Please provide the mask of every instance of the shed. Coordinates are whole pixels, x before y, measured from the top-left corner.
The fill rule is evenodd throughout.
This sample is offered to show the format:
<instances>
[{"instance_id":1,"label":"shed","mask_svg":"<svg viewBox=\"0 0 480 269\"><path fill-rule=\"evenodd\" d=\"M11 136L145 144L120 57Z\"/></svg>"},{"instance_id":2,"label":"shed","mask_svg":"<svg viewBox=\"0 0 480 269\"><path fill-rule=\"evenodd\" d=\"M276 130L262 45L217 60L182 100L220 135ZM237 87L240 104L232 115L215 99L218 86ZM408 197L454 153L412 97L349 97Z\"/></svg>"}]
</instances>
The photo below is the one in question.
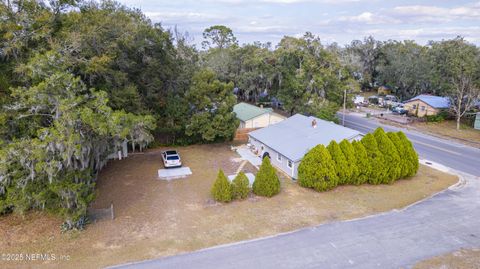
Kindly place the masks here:
<instances>
[{"instance_id":1,"label":"shed","mask_svg":"<svg viewBox=\"0 0 480 269\"><path fill-rule=\"evenodd\" d=\"M285 119L285 117L279 114L274 112L273 109L269 108L258 107L247 103L242 102L234 106L233 110L240 121L239 129L248 128L259 128L268 126L279 122Z\"/></svg>"}]
</instances>

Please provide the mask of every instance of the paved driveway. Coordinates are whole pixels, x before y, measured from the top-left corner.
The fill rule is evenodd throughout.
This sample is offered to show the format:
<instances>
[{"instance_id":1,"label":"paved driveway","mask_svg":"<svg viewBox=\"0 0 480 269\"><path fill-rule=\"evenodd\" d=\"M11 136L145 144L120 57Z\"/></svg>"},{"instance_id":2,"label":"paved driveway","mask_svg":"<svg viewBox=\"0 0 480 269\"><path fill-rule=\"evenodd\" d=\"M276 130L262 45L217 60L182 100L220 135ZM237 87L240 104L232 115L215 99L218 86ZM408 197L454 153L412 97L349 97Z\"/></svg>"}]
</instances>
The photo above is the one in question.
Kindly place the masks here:
<instances>
[{"instance_id":1,"label":"paved driveway","mask_svg":"<svg viewBox=\"0 0 480 269\"><path fill-rule=\"evenodd\" d=\"M330 223L290 233L257 240L238 243L165 258L120 266L114 268L281 268L391 268L410 267L418 261L462 248L480 247L480 178L463 174L464 183L404 209L356 220Z\"/></svg>"}]
</instances>

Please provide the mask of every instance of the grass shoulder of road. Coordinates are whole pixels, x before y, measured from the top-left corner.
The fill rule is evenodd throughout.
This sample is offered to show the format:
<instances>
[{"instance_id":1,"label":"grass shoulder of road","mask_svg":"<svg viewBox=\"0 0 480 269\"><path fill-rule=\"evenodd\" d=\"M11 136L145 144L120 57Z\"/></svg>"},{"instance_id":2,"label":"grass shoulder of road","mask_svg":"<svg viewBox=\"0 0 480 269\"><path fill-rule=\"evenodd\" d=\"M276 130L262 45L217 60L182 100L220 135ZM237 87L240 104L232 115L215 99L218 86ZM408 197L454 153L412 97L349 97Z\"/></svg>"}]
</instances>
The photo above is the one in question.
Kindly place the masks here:
<instances>
[{"instance_id":1,"label":"grass shoulder of road","mask_svg":"<svg viewBox=\"0 0 480 269\"><path fill-rule=\"evenodd\" d=\"M455 141L462 144L478 148L480 148L480 130L477 130L469 126L462 124L460 130L456 130L456 124L454 121L448 120L441 122L417 122L406 125L397 123L388 120L378 119L382 124L391 125L397 127L409 129L439 137L444 139L451 140Z\"/></svg>"},{"instance_id":2,"label":"grass shoulder of road","mask_svg":"<svg viewBox=\"0 0 480 269\"><path fill-rule=\"evenodd\" d=\"M134 155L124 160L112 162L101 172L98 183L98 196L92 207L105 208L114 202L116 220L104 220L88 225L85 231L60 234L61 219L44 213L34 212L24 216L14 215L0 217L0 240L0 249L5 253L53 253L57 255L69 255L69 260L40 262L10 262L0 261L0 268L32 267L37 268L100 268L111 265L173 255L218 245L273 235L333 221L353 219L404 207L430 196L456 183L459 178L422 165L417 175L410 179L400 180L391 185L340 186L329 192L320 193L298 186L295 182L279 173L282 185L281 193L273 198L251 197L243 201L236 201L229 204L217 204L210 199L210 190L219 168L223 169L227 175L234 173L240 164L238 155L225 144L191 146L178 148L184 164L190 167L193 173L190 177L169 182L158 180L156 174L161 165L160 148L143 154ZM251 165L244 168L249 172L256 172Z\"/></svg>"},{"instance_id":3,"label":"grass shoulder of road","mask_svg":"<svg viewBox=\"0 0 480 269\"><path fill-rule=\"evenodd\" d=\"M450 268L461 269L476 269L480 268L480 249L460 249L460 250L450 253L431 258L420 262L415 265L413 269L446 269Z\"/></svg>"}]
</instances>

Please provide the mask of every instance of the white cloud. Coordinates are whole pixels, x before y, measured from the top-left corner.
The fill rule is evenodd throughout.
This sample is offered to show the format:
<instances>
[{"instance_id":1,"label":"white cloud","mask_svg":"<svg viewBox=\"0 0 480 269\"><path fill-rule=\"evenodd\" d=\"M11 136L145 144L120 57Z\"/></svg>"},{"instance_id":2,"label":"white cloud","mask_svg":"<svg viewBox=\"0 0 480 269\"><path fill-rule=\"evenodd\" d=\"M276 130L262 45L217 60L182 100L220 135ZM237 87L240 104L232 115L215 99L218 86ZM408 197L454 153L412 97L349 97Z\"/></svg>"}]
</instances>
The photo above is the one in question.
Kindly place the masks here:
<instances>
[{"instance_id":1,"label":"white cloud","mask_svg":"<svg viewBox=\"0 0 480 269\"><path fill-rule=\"evenodd\" d=\"M394 8L391 12L392 16L402 17L402 18L411 20L417 22L447 22L456 20L460 19L463 20L467 19L480 20L480 2L472 5L459 6L451 8L446 8L434 6L419 5L405 6L398 6Z\"/></svg>"}]
</instances>

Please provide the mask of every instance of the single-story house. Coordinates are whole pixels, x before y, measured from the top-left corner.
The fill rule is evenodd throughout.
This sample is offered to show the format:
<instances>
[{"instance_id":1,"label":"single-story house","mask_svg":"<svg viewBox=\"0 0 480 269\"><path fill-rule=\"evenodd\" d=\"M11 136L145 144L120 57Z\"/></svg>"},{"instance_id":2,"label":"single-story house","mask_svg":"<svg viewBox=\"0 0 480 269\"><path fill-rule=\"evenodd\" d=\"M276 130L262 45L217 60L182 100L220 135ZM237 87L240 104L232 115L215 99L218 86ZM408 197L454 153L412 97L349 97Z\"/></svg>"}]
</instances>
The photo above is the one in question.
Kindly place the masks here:
<instances>
[{"instance_id":1,"label":"single-story house","mask_svg":"<svg viewBox=\"0 0 480 269\"><path fill-rule=\"evenodd\" d=\"M450 102L448 98L444 97L429 95L422 94L404 102L404 109L408 110L408 114L420 117L436 115L443 110L450 108Z\"/></svg>"},{"instance_id":2,"label":"single-story house","mask_svg":"<svg viewBox=\"0 0 480 269\"><path fill-rule=\"evenodd\" d=\"M327 145L333 140L340 142L345 139L350 141L362 139L363 135L358 131L344 127L340 125L311 116L306 116L299 114L293 116L271 126L253 131L249 133L249 142L259 156L263 158L267 156L271 158L271 163L278 168L295 179L298 177L298 168L301 161L305 154L312 148L319 144Z\"/></svg>"},{"instance_id":3,"label":"single-story house","mask_svg":"<svg viewBox=\"0 0 480 269\"><path fill-rule=\"evenodd\" d=\"M279 114L274 112L273 109L269 108L258 107L247 103L242 102L235 105L233 110L236 114L236 117L240 120L240 124L239 129L248 128L259 128L266 127L284 120L286 118Z\"/></svg>"}]
</instances>

